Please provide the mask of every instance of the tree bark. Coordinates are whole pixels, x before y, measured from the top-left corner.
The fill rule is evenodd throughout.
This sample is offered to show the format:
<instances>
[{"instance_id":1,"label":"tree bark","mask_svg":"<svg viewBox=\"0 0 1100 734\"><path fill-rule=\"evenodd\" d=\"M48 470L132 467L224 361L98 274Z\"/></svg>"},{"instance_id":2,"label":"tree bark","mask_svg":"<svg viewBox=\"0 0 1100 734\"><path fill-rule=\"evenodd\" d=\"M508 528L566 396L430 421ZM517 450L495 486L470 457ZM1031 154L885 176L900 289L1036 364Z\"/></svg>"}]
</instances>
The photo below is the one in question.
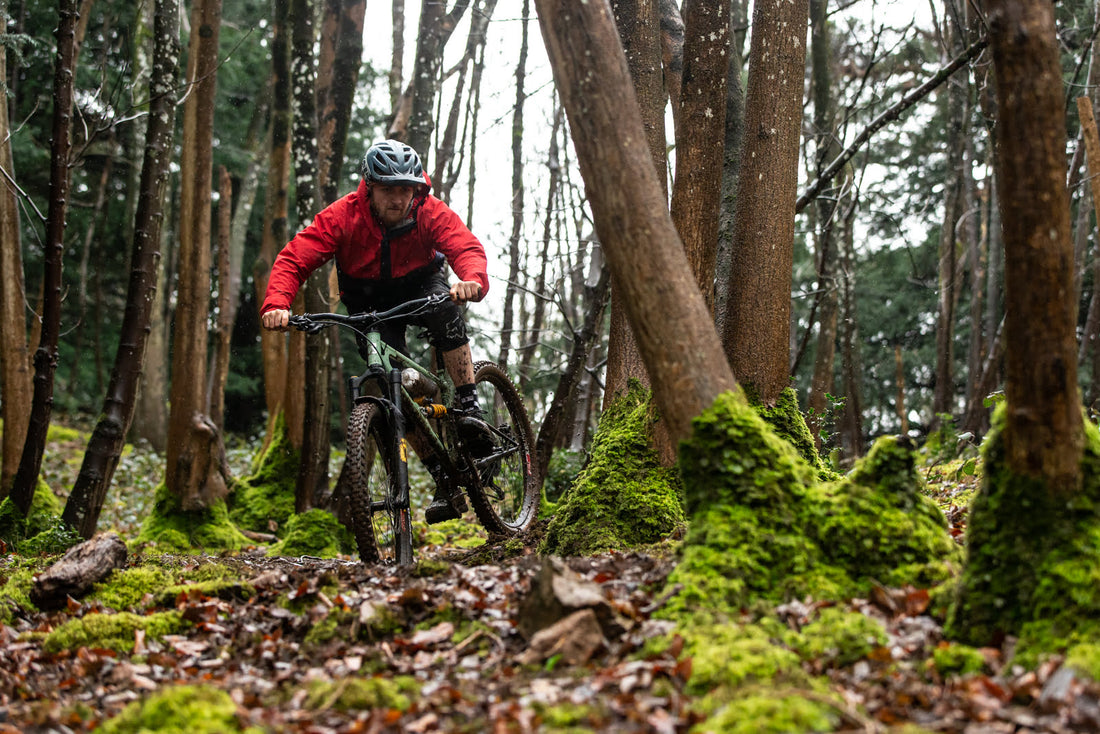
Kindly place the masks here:
<instances>
[{"instance_id":1,"label":"tree bark","mask_svg":"<svg viewBox=\"0 0 1100 734\"><path fill-rule=\"evenodd\" d=\"M28 343L25 310L26 291L24 278L19 217L14 179L15 173L12 156L7 101L0 103L0 218L0 268L4 275L4 284L0 291L0 390L3 426L0 468L0 499L7 496L18 465L27 431L33 395L30 348ZM0 79L7 80L6 47L0 41Z\"/></svg>"},{"instance_id":2,"label":"tree bark","mask_svg":"<svg viewBox=\"0 0 1100 734\"><path fill-rule=\"evenodd\" d=\"M435 127L434 114L435 101L439 91L443 50L471 0L456 0L451 10L447 13L444 1L436 0L422 0L418 32L416 54L411 83L412 91L410 114L406 142L419 153L427 169L431 138Z\"/></svg>"},{"instance_id":3,"label":"tree bark","mask_svg":"<svg viewBox=\"0 0 1100 734\"><path fill-rule=\"evenodd\" d=\"M55 57L49 199L44 247L43 302L41 339L34 356L34 389L26 438L10 496L15 506L25 517L29 512L39 476L52 409L54 378L58 357L57 347L60 329L65 223L71 179L68 159L71 148L70 131L74 100L75 29L77 20L77 6L75 0L62 0L59 4L59 22L56 30L57 48Z\"/></svg>"},{"instance_id":4,"label":"tree bark","mask_svg":"<svg viewBox=\"0 0 1100 734\"><path fill-rule=\"evenodd\" d=\"M129 283L118 348L103 406L85 453L83 462L61 518L86 539L94 535L106 494L123 449L125 436L134 416L157 284L160 236L165 191L171 157L176 104L174 92L179 55L179 0L157 0L154 18L154 59L149 84L150 104L139 196L135 219Z\"/></svg>"},{"instance_id":5,"label":"tree bark","mask_svg":"<svg viewBox=\"0 0 1100 734\"><path fill-rule=\"evenodd\" d=\"M770 0L755 3L746 101L745 144L742 150L732 260L737 282L731 289L724 325L724 346L735 376L745 387L751 386L763 404L772 404L788 385L790 344L790 305L798 151L800 141L808 0L789 2Z\"/></svg>"},{"instance_id":6,"label":"tree bark","mask_svg":"<svg viewBox=\"0 0 1100 734\"><path fill-rule=\"evenodd\" d=\"M723 4L707 0L685 0L683 7L685 34L683 71L679 118L676 133L676 167L671 206L672 217L683 242L699 288L709 309L713 312L716 256L724 150L730 16Z\"/></svg>"},{"instance_id":7,"label":"tree bark","mask_svg":"<svg viewBox=\"0 0 1100 734\"><path fill-rule=\"evenodd\" d=\"M1058 45L1051 6L1041 0L988 0L988 10L998 98L997 158L1005 252L1005 355L1007 411L1005 433L1006 462L1013 473L1045 480L1051 492L1073 492L1077 485L1083 446L1082 412L1077 387L1075 330L1076 308L1072 298L1073 266L1064 147L1065 118Z\"/></svg>"},{"instance_id":8,"label":"tree bark","mask_svg":"<svg viewBox=\"0 0 1100 734\"><path fill-rule=\"evenodd\" d=\"M609 7L601 2L537 0L536 7L557 86L566 110L582 175L590 196L597 232L613 273L621 286L629 320L652 380L653 393L674 445L691 434L691 420L711 405L719 393L737 389L703 299L694 282L689 263L664 204L664 197L652 160L628 68Z\"/></svg>"},{"instance_id":9,"label":"tree bark","mask_svg":"<svg viewBox=\"0 0 1100 734\"><path fill-rule=\"evenodd\" d=\"M334 201L339 197L339 188L355 90L358 83L363 47L363 34L366 5L364 0L343 0L339 22L339 30L333 63L331 87L322 110L319 135L320 150L327 150L328 156L319 160L321 196L325 205ZM283 239L278 245L285 243L285 230L284 226Z\"/></svg>"},{"instance_id":10,"label":"tree bark","mask_svg":"<svg viewBox=\"0 0 1100 734\"><path fill-rule=\"evenodd\" d=\"M220 451L220 436L205 415L205 378L207 354L207 316L210 306L212 150L219 31L221 20L221 0L203 0L193 5L188 59L188 82L192 90L184 105L183 144L180 169L180 250L177 304L173 325L172 372L167 453L166 483L169 490L179 496L185 510L206 507L226 494L225 480L214 470L217 463L210 453Z\"/></svg>"}]
</instances>

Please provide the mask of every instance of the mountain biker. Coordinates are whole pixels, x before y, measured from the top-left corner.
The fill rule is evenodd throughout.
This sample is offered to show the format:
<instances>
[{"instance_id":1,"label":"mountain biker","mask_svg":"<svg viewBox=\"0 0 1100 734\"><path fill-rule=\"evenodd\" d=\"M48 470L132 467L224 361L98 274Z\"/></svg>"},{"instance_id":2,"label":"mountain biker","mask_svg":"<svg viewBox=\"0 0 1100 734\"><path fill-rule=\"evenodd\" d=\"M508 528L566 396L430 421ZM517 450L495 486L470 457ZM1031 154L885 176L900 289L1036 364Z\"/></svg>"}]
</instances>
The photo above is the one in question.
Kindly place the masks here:
<instances>
[{"instance_id":1,"label":"mountain biker","mask_svg":"<svg viewBox=\"0 0 1100 734\"><path fill-rule=\"evenodd\" d=\"M330 259L335 259L341 298L350 314L387 309L412 299L446 292L451 298L435 311L383 324L382 337L386 343L407 354L405 331L409 322L425 328L455 386L459 430L475 451L484 448L486 433L475 390L473 364L461 303L481 301L489 289L485 248L453 210L430 193L431 183L415 150L401 141L385 140L371 145L360 163L361 180L356 190L325 208L283 248L274 261L260 314L264 329L286 331L293 299L311 273ZM444 486L439 458L420 455L436 483L435 497L425 513L429 524L455 518L467 509L460 490ZM443 269L448 263L459 281L450 285Z\"/></svg>"}]
</instances>

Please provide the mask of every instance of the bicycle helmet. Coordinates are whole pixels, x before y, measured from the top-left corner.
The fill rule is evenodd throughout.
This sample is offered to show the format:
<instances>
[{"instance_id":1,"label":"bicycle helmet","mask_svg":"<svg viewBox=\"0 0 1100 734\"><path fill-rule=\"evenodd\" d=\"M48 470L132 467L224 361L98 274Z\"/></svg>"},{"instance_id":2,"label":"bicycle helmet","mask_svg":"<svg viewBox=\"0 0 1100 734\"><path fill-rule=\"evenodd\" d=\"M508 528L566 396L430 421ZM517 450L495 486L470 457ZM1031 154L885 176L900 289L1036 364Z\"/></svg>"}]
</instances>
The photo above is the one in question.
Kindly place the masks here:
<instances>
[{"instance_id":1,"label":"bicycle helmet","mask_svg":"<svg viewBox=\"0 0 1100 734\"><path fill-rule=\"evenodd\" d=\"M403 185L410 185L426 189L428 185L425 179L422 164L419 156L413 148L402 142L395 140L384 140L371 146L363 157L360 168L360 173L368 183Z\"/></svg>"}]
</instances>

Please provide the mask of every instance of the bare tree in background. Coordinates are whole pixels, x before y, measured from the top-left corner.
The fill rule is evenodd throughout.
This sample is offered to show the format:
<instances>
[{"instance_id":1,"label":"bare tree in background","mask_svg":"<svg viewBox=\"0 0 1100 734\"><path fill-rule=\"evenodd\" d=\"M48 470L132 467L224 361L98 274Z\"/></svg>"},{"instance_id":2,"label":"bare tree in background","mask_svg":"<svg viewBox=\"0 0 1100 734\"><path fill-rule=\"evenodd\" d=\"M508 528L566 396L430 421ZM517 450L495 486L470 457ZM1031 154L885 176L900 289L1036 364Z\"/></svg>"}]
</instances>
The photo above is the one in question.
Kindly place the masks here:
<instances>
[{"instance_id":1,"label":"bare tree in background","mask_svg":"<svg viewBox=\"0 0 1100 734\"><path fill-rule=\"evenodd\" d=\"M69 167L70 133L74 99L73 75L76 50L75 30L77 19L77 7L74 0L61 0L59 4L59 22L55 34L57 44L55 60L49 194L46 228L43 285L44 295L41 338L34 355L34 388L26 437L18 468L14 477L10 495L13 504L25 517L29 512L39 476L52 409L54 375L58 358L57 350L60 328L65 223L71 179Z\"/></svg>"},{"instance_id":2,"label":"bare tree in background","mask_svg":"<svg viewBox=\"0 0 1100 734\"><path fill-rule=\"evenodd\" d=\"M160 232L165 191L171 157L176 104L174 93L179 55L179 0L157 0L154 18L154 58L149 84L149 115L132 247L130 277L120 339L102 411L85 452L83 462L61 518L86 539L94 534L106 495L123 449L126 432L133 418L154 299L153 294L157 287Z\"/></svg>"}]
</instances>

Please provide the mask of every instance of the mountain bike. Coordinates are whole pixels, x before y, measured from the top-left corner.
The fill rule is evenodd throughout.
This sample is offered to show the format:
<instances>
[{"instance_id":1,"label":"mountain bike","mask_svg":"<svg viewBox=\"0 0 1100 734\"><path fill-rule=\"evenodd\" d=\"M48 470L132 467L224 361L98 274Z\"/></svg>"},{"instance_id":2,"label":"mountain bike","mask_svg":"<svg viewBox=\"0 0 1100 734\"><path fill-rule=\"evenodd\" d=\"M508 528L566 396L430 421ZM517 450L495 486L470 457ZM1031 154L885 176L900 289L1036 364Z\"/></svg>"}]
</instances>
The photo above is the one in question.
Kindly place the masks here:
<instances>
[{"instance_id":1,"label":"mountain bike","mask_svg":"<svg viewBox=\"0 0 1100 734\"><path fill-rule=\"evenodd\" d=\"M352 408L348 421L345 478L348 487L351 522L361 560L370 563L382 561L405 565L414 562L408 463L409 435L415 431L418 447L427 447L441 461L443 481L456 493L464 490L481 525L491 533L510 534L527 529L537 513L541 484L535 472L533 431L521 397L506 372L489 360L474 363L475 382L480 405L485 412L485 434L492 437L491 444L482 436L477 451L457 428L457 414L446 406L453 405L455 386L445 370L426 366L382 341L380 327L388 321L405 318L439 306L449 298L445 293L409 301L386 311L355 314L316 313L291 316L289 325L311 334L333 324L354 331L367 362L365 371L348 379Z\"/></svg>"}]
</instances>

